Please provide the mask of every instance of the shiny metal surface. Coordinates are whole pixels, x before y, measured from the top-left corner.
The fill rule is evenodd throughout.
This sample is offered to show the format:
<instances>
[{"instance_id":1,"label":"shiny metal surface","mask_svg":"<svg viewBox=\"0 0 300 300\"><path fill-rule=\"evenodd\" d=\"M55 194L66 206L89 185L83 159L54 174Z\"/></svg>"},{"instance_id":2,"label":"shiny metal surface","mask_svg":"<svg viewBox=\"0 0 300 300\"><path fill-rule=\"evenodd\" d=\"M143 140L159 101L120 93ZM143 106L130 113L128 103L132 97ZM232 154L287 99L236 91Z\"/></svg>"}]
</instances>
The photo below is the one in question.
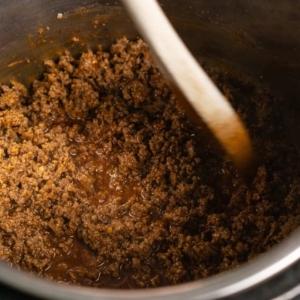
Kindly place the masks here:
<instances>
[{"instance_id":1,"label":"shiny metal surface","mask_svg":"<svg viewBox=\"0 0 300 300\"><path fill-rule=\"evenodd\" d=\"M287 133L299 144L298 134L295 130L299 124L298 118L300 107L299 95L300 65L300 41L298 27L300 12L300 3L292 0L281 1L243 0L229 0L225 1L213 0L162 0L160 3L183 39L194 55L244 73L257 82L269 86L277 95L282 96L286 104ZM118 37L125 35L133 38L138 35L129 18L118 1L70 0L2 0L0 12L0 82L8 83L11 79L23 81L29 85L33 78L42 74L43 70L42 61L47 58L56 58L66 46L75 55L85 48L93 48L100 43L107 46ZM123 291L74 287L48 282L0 264L0 280L7 285L33 295L48 299L165 299L269 299L279 297L295 287L300 281L300 231L296 232L269 252L234 270L199 281L171 287L134 291ZM57 13L63 13L63 19L57 19ZM74 37L80 41L74 43Z\"/></svg>"}]
</instances>

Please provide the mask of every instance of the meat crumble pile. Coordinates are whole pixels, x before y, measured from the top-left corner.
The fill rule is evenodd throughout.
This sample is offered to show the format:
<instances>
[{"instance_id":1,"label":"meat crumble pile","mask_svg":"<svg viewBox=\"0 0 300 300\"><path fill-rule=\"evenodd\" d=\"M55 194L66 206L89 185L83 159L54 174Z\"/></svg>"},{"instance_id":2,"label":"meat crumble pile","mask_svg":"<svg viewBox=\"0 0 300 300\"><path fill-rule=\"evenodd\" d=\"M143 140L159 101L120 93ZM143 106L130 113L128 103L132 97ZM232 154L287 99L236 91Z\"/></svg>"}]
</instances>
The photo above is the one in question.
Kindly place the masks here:
<instances>
[{"instance_id":1,"label":"meat crumble pile","mask_svg":"<svg viewBox=\"0 0 300 300\"><path fill-rule=\"evenodd\" d=\"M45 278L81 285L115 288L141 288L171 285L203 278L240 265L267 250L280 241L300 224L300 168L297 150L284 134L279 100L247 83L220 73L212 72L213 78L240 114L251 134L259 166L252 185L247 186L241 181L229 160L215 151L212 143L205 137L204 130L191 124L153 62L146 45L142 40L132 41L122 38L112 45L108 53L99 48L96 52L87 51L77 60L66 51L57 62L49 60L45 62L46 70L41 81L35 80L30 91L15 81L10 87L1 85L0 93L0 258L10 264Z\"/></svg>"}]
</instances>

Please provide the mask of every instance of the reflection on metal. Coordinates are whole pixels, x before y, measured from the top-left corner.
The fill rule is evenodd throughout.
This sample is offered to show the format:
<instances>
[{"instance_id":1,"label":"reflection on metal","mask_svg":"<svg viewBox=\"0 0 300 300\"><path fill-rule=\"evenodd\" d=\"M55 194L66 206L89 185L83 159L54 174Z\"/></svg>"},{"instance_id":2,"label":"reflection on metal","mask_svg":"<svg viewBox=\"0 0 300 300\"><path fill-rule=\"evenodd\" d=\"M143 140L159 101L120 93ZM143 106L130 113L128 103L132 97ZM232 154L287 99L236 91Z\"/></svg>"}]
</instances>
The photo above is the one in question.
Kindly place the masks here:
<instances>
[{"instance_id":1,"label":"reflection on metal","mask_svg":"<svg viewBox=\"0 0 300 300\"><path fill-rule=\"evenodd\" d=\"M282 295L278 297L270 299L273 300L293 300L300 299L300 284L298 285L287 292L286 292Z\"/></svg>"}]
</instances>

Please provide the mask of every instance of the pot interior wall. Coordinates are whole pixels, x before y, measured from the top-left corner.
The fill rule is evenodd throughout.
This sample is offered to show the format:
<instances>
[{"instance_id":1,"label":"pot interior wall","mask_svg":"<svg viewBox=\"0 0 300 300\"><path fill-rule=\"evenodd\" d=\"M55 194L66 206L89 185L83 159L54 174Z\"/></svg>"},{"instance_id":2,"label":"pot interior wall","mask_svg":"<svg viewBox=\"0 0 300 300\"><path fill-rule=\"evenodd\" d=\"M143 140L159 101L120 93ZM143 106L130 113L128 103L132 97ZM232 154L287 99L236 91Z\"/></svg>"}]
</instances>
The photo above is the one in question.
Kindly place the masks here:
<instances>
[{"instance_id":1,"label":"pot interior wall","mask_svg":"<svg viewBox=\"0 0 300 300\"><path fill-rule=\"evenodd\" d=\"M286 97L296 94L300 66L299 55L299 41L297 27L297 10L300 15L300 5L292 1L274 1L248 0L244 1L229 0L225 3L215 0L188 1L182 0L175 1L161 0L162 6L183 39L196 57L206 57L250 75L259 82L268 83L279 93ZM63 48L69 48L75 54L82 50L99 44L108 45L117 38L125 35L133 38L137 36L136 30L119 2L111 1L92 0L84 1L32 1L28 0L22 1L13 0L3 2L0 14L0 48L1 52L0 73L0 80L6 82L13 77L29 83L38 68L42 72L41 63L44 59L56 57ZM58 12L65 14L61 20L57 19ZM74 42L74 38L78 38L79 42Z\"/></svg>"}]
</instances>

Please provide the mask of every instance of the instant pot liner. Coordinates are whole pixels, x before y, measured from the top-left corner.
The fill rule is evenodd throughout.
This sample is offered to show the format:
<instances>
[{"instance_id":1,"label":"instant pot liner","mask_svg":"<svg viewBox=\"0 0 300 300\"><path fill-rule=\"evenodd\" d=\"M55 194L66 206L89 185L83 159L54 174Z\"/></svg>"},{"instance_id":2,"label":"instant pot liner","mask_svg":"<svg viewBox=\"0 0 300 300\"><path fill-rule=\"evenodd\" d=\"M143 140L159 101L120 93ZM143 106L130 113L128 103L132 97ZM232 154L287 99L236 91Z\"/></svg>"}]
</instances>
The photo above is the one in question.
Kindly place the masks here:
<instances>
[{"instance_id":1,"label":"instant pot liner","mask_svg":"<svg viewBox=\"0 0 300 300\"><path fill-rule=\"evenodd\" d=\"M164 9L178 32L195 56L212 66L216 65L237 74L243 74L259 86L268 86L273 94L283 97L286 108L286 129L291 138L300 145L297 130L300 125L297 117L300 103L296 97L299 93L300 63L298 59L298 36L295 28L298 19L296 11L300 11L300 4L294 4L293 8L288 4L256 1L228 1L224 4L217 1L181 1L161 1ZM23 1L3 1L0 13L0 49L1 53L0 70L0 81L8 85L11 79L29 86L33 79L43 74L43 60L57 58L64 48L68 48L74 56L87 49L95 49L99 43L106 48L118 38L125 36L135 39L138 34L120 2L90 1ZM184 299L236 299L242 294L243 299L261 298L266 300L269 295L276 296L288 290L300 281L300 266L295 263L300 255L300 232L296 231L287 239L267 253L236 269L199 281L168 287L145 290L122 291L69 286L47 281L9 267L1 262L0 269L0 280L7 285L30 294L49 299L133 299ZM62 20L56 17L59 13L63 14Z\"/></svg>"}]
</instances>

